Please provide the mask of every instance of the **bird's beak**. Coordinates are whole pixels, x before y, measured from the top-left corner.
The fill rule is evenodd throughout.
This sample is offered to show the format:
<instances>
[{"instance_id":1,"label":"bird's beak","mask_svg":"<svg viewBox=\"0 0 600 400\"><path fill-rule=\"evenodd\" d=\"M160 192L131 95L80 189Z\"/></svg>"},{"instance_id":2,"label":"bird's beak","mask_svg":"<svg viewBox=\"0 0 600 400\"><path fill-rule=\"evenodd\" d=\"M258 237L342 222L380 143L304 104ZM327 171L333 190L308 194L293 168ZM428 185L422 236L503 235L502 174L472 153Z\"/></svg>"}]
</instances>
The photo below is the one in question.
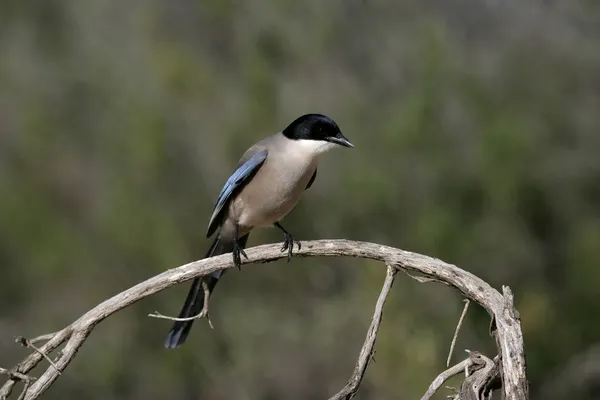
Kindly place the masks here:
<instances>
[{"instance_id":1,"label":"bird's beak","mask_svg":"<svg viewBox=\"0 0 600 400\"><path fill-rule=\"evenodd\" d=\"M346 147L350 148L354 148L354 145L344 136L340 133L339 132L336 136L327 138L326 140L332 143L333 143Z\"/></svg>"}]
</instances>

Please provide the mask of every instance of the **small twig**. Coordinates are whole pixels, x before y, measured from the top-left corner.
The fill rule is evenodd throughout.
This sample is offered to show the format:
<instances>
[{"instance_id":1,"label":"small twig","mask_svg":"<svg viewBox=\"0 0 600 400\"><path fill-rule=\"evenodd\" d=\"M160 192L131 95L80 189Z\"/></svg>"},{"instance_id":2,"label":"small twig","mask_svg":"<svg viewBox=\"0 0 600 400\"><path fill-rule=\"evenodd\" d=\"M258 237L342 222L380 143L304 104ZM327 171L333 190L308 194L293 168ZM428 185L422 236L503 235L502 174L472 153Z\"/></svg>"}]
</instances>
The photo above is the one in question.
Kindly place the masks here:
<instances>
[{"instance_id":1,"label":"small twig","mask_svg":"<svg viewBox=\"0 0 600 400\"><path fill-rule=\"evenodd\" d=\"M208 308L208 302L210 295L210 291L205 281L202 279L202 286L204 293L204 302L202 310L197 314L193 316L189 317L182 318L167 316L162 314L157 311L148 315L149 317L161 319L165 319L173 321L189 321L197 319L206 318L211 329L214 329L209 313Z\"/></svg>"},{"instance_id":2,"label":"small twig","mask_svg":"<svg viewBox=\"0 0 600 400\"><path fill-rule=\"evenodd\" d=\"M53 338L58 332L53 332L51 333L45 334L34 338L28 339L29 344L33 344L44 341L47 341ZM19 339L22 337L19 337L15 339ZM20 343L20 339L18 342Z\"/></svg>"},{"instance_id":3,"label":"small twig","mask_svg":"<svg viewBox=\"0 0 600 400\"><path fill-rule=\"evenodd\" d=\"M421 400L427 400L431 399L438 389L443 385L445 381L454 376L462 373L463 371L468 370L469 366L473 365L473 360L470 358L468 358L449 368L438 375L431 384L428 389L426 393L422 396Z\"/></svg>"},{"instance_id":4,"label":"small twig","mask_svg":"<svg viewBox=\"0 0 600 400\"><path fill-rule=\"evenodd\" d=\"M465 299L463 300L465 304L457 325L451 344L447 360L446 367L449 367L452 355L454 350L458 335L464 319L468 310L470 304L470 300L469 299Z\"/></svg>"},{"instance_id":5,"label":"small twig","mask_svg":"<svg viewBox=\"0 0 600 400\"><path fill-rule=\"evenodd\" d=\"M68 340L72 334L73 330L71 325L64 329L56 332L54 336L46 343L42 347L44 352L47 353L51 352ZM13 368L13 370L24 373L28 372L43 360L43 356L34 351ZM0 400L5 400L10 396L15 385L18 380L12 379L8 379L0 389ZM46 369L46 373L60 376L53 367L51 366ZM39 382L39 377L35 382Z\"/></svg>"},{"instance_id":6,"label":"small twig","mask_svg":"<svg viewBox=\"0 0 600 400\"><path fill-rule=\"evenodd\" d=\"M406 275L415 280L421 283L438 282L443 283L445 283L434 278L424 277L425 276L414 275L410 274L406 269L400 268Z\"/></svg>"},{"instance_id":7,"label":"small twig","mask_svg":"<svg viewBox=\"0 0 600 400\"><path fill-rule=\"evenodd\" d=\"M459 389L458 389L455 387L449 386L445 386L446 389L454 393L455 394L447 395L446 398L448 399L455 400L459 400Z\"/></svg>"},{"instance_id":8,"label":"small twig","mask_svg":"<svg viewBox=\"0 0 600 400\"><path fill-rule=\"evenodd\" d=\"M24 381L24 386L22 391L19 396L18 400L23 400L25 396L27 390L31 384L36 378L20 373L14 368L12 370L8 370L0 367L0 374L7 375L11 379L15 381ZM3 400L6 397L2 397Z\"/></svg>"},{"instance_id":9,"label":"small twig","mask_svg":"<svg viewBox=\"0 0 600 400\"><path fill-rule=\"evenodd\" d=\"M26 382L30 382L35 380L36 378L21 373L15 370L10 370L3 368L0 367L0 374L8 376L11 379L18 380Z\"/></svg>"},{"instance_id":10,"label":"small twig","mask_svg":"<svg viewBox=\"0 0 600 400\"><path fill-rule=\"evenodd\" d=\"M28 389L31 384L31 381L25 381L23 389L17 400L24 400Z\"/></svg>"},{"instance_id":11,"label":"small twig","mask_svg":"<svg viewBox=\"0 0 600 400\"><path fill-rule=\"evenodd\" d=\"M22 336L19 336L15 338L15 341L25 347L33 349L36 352L46 359L49 363L49 364L53 366L60 376L61 372L58 367L50 357L38 348L28 339Z\"/></svg>"},{"instance_id":12,"label":"small twig","mask_svg":"<svg viewBox=\"0 0 600 400\"><path fill-rule=\"evenodd\" d=\"M388 264L387 269L386 278L376 304L374 314L363 345L360 352L354 371L347 383L340 391L328 400L350 400L355 396L365 373L367 367L373 356L375 344L379 327L381 323L384 305L393 283L395 275L398 270L394 267Z\"/></svg>"},{"instance_id":13,"label":"small twig","mask_svg":"<svg viewBox=\"0 0 600 400\"><path fill-rule=\"evenodd\" d=\"M482 372L481 378L486 377L489 371L494 364L491 360L477 351L464 350L469 354L468 358L440 373L431 384L421 400L430 400L444 382L452 377L465 372L465 379L460 389L452 388L448 388L458 392L454 395L448 396L449 398L460 399L466 398L471 399L476 397L463 397L465 390L470 390L472 384L477 384L477 382L471 382L476 371L480 372L485 368L489 368ZM479 379L480 377L475 377Z\"/></svg>"},{"instance_id":14,"label":"small twig","mask_svg":"<svg viewBox=\"0 0 600 400\"><path fill-rule=\"evenodd\" d=\"M484 355L477 351L467 351L470 360L474 363L470 367L465 370L470 374L464 380L459 390L459 399L485 399L489 400L494 389L499 387L494 387L494 380L500 379L498 368L494 362Z\"/></svg>"}]
</instances>

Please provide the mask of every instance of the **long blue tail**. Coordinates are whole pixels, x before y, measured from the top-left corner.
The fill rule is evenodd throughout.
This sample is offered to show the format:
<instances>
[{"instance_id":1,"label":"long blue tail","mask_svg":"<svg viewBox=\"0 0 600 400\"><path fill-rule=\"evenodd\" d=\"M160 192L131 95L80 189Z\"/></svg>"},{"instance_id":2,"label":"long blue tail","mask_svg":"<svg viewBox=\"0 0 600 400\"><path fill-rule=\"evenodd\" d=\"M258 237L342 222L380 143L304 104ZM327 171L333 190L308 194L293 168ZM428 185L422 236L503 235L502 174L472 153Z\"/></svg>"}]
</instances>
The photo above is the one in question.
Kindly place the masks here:
<instances>
[{"instance_id":1,"label":"long blue tail","mask_svg":"<svg viewBox=\"0 0 600 400\"><path fill-rule=\"evenodd\" d=\"M194 279L178 318L185 318L191 317L200 313L204 304L204 293L201 279L205 279L208 288L211 293L219 280L226 270L219 270L207 276ZM165 348L176 348L184 343L192 327L194 320L187 321L176 321L169 332L164 344ZM206 258L232 252L233 248L233 242L224 240L218 237L213 242L205 257ZM249 233L238 240L239 245L244 248L248 239Z\"/></svg>"}]
</instances>

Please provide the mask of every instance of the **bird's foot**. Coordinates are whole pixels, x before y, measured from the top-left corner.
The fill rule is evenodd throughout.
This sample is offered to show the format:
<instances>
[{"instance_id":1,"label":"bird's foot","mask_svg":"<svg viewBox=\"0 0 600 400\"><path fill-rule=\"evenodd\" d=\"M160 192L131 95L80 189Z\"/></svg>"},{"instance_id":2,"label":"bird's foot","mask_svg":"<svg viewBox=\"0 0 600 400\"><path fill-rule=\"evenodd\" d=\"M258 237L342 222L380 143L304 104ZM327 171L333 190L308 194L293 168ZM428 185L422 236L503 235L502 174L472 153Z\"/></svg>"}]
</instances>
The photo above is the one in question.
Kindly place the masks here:
<instances>
[{"instance_id":1,"label":"bird's foot","mask_svg":"<svg viewBox=\"0 0 600 400\"><path fill-rule=\"evenodd\" d=\"M234 264L241 272L241 257L243 254L244 258L248 259L248 257L246 253L242 247L241 247L237 241L234 242L233 253L232 251Z\"/></svg>"},{"instance_id":2,"label":"bird's foot","mask_svg":"<svg viewBox=\"0 0 600 400\"><path fill-rule=\"evenodd\" d=\"M288 251L288 254L287 261L290 262L293 250L294 245L295 243L298 247L298 251L299 250L301 249L301 245L300 241L294 240L294 239L292 235L286 232L285 234L284 232L284 242L280 252L283 252Z\"/></svg>"}]
</instances>

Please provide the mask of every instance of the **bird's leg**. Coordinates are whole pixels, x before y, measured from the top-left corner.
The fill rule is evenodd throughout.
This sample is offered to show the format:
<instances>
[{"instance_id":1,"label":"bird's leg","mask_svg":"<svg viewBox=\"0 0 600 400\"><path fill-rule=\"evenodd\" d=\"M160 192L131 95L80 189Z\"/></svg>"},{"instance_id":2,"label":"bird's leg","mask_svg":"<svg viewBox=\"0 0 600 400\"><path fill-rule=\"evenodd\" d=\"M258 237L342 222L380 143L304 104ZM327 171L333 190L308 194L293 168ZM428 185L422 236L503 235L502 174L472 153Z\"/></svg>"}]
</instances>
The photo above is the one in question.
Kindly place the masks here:
<instances>
[{"instance_id":1,"label":"bird's leg","mask_svg":"<svg viewBox=\"0 0 600 400\"><path fill-rule=\"evenodd\" d=\"M239 243L239 234L238 236L239 228L239 224L235 224L235 234L233 246L233 252L232 250L234 264L241 272L241 255L242 255L247 259L249 258L248 257L243 248Z\"/></svg>"},{"instance_id":2,"label":"bird's leg","mask_svg":"<svg viewBox=\"0 0 600 400\"><path fill-rule=\"evenodd\" d=\"M292 253L294 245L295 243L298 247L298 251L299 250L301 249L301 245L300 241L294 240L293 236L284 228L282 226L278 221L274 225L281 230L284 234L284 241L283 245L281 249L281 252L288 251L288 263L291 259Z\"/></svg>"}]
</instances>

